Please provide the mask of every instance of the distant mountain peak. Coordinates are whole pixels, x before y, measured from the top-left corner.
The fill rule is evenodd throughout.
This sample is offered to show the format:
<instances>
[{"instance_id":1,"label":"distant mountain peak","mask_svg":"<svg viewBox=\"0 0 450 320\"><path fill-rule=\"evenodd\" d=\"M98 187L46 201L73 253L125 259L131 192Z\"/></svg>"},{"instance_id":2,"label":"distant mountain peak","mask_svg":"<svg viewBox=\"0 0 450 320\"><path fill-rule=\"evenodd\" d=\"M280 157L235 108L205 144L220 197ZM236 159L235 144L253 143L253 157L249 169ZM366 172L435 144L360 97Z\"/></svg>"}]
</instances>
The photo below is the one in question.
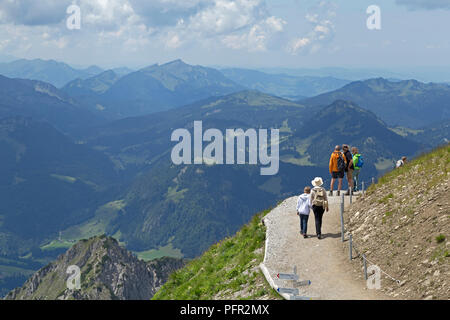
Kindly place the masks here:
<instances>
[{"instance_id":1,"label":"distant mountain peak","mask_svg":"<svg viewBox=\"0 0 450 320\"><path fill-rule=\"evenodd\" d=\"M94 66L89 67L85 69L77 69L63 62L52 60L35 59L31 60L25 59L21 59L6 63L0 63L0 73L11 78L20 78L25 79L38 80L50 83L59 89L71 81L79 78L84 79L88 78L102 72L101 68Z\"/></svg>"},{"instance_id":2,"label":"distant mountain peak","mask_svg":"<svg viewBox=\"0 0 450 320\"><path fill-rule=\"evenodd\" d=\"M307 99L301 102L309 106L327 106L337 100L348 100L353 101L365 109L370 110L391 126L400 126L414 128L416 129L431 124L440 120L448 118L449 112L449 106L450 88L444 84L423 83L413 79L408 80L392 81L382 78L375 78L360 81L356 81L349 84L340 89Z\"/></svg>"},{"instance_id":3,"label":"distant mountain peak","mask_svg":"<svg viewBox=\"0 0 450 320\"><path fill-rule=\"evenodd\" d=\"M87 80L97 77L101 78L108 77L116 77L117 75L115 71L110 69L111 70L108 70L104 71L96 76L92 77L88 79L85 80Z\"/></svg>"},{"instance_id":4,"label":"distant mountain peak","mask_svg":"<svg viewBox=\"0 0 450 320\"><path fill-rule=\"evenodd\" d=\"M177 66L175 65L182 66L188 66L187 62L186 64L182 59L177 59L172 61L171 61L162 65L163 66Z\"/></svg>"},{"instance_id":5,"label":"distant mountain peak","mask_svg":"<svg viewBox=\"0 0 450 320\"><path fill-rule=\"evenodd\" d=\"M163 64L159 64L157 63L143 68L138 71L147 72L152 72L158 70L166 70L172 68L193 67L182 60L181 59L177 59Z\"/></svg>"},{"instance_id":6,"label":"distant mountain peak","mask_svg":"<svg viewBox=\"0 0 450 320\"><path fill-rule=\"evenodd\" d=\"M373 113L366 109L362 108L357 104L353 102L352 101L339 99L335 101L331 104L323 109L322 111L317 114L317 116L319 116L324 113L332 111L333 112L341 113L343 112L347 112L347 113L351 111L356 112L361 115L364 114L369 115L371 118L379 120L377 116Z\"/></svg>"}]
</instances>

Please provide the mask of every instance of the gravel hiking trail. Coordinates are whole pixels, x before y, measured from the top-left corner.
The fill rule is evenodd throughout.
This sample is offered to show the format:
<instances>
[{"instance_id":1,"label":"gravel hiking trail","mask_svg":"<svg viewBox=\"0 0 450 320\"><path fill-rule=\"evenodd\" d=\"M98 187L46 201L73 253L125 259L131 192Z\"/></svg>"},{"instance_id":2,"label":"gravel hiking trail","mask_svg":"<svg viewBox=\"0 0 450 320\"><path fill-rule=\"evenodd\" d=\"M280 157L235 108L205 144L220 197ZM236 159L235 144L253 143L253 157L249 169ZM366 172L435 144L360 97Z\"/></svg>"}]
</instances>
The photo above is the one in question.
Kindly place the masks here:
<instances>
[{"instance_id":1,"label":"gravel hiking trail","mask_svg":"<svg viewBox=\"0 0 450 320\"><path fill-rule=\"evenodd\" d=\"M365 280L355 279L349 259L348 242L344 242L348 249L344 249L341 241L340 208L341 197L329 197L329 212L324 213L322 228L322 240L316 238L314 215L311 211L308 223L308 238L304 239L300 232L300 223L296 211L297 196L285 200L268 214L263 220L267 228L266 235L266 251L263 265L277 287L293 288L293 282L276 279L278 273L292 273L295 265L300 281L311 280L311 286L299 286L299 295L313 299L364 300L381 300L390 298L379 291L367 289ZM349 200L346 196L345 205L349 205Z\"/></svg>"}]
</instances>

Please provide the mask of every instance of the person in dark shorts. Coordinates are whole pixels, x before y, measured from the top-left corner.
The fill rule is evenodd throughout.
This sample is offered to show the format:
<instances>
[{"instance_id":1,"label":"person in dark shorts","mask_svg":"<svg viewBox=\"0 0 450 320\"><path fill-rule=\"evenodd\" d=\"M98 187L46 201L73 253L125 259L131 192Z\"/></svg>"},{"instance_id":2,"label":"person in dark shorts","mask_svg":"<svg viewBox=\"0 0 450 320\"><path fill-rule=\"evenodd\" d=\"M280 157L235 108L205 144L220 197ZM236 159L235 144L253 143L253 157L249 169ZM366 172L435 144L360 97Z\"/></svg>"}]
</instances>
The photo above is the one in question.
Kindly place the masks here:
<instances>
[{"instance_id":1,"label":"person in dark shorts","mask_svg":"<svg viewBox=\"0 0 450 320\"><path fill-rule=\"evenodd\" d=\"M338 179L338 190L337 195L340 196L340 192L342 188L342 181L343 181L346 164L346 159L341 150L341 146L337 145L333 153L331 154L329 164L329 170L332 178L330 188L330 196L333 196L333 192L334 186L336 179Z\"/></svg>"},{"instance_id":2,"label":"person in dark shorts","mask_svg":"<svg viewBox=\"0 0 450 320\"><path fill-rule=\"evenodd\" d=\"M347 178L348 186L348 190L346 194L346 195L350 195L351 191L352 193L354 188L353 183L353 173L354 169L353 162L353 156L350 150L349 146L344 144L343 147L343 153L345 157L346 161L346 166L345 171Z\"/></svg>"}]
</instances>

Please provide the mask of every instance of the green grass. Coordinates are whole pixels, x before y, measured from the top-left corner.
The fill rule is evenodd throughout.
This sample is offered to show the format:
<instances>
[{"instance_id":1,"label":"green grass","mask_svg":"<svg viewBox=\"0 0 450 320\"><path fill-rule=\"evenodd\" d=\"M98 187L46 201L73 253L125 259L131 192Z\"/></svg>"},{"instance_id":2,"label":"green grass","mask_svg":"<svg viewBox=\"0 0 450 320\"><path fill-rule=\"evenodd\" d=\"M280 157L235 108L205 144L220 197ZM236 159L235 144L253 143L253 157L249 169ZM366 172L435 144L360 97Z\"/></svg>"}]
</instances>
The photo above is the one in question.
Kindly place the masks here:
<instances>
[{"instance_id":1,"label":"green grass","mask_svg":"<svg viewBox=\"0 0 450 320\"><path fill-rule=\"evenodd\" d=\"M416 130L408 128L402 127L398 127L394 128L390 128L390 130L404 137L406 137L410 135L416 135L425 131L423 130Z\"/></svg>"},{"instance_id":2,"label":"green grass","mask_svg":"<svg viewBox=\"0 0 450 320\"><path fill-rule=\"evenodd\" d=\"M42 245L40 248L47 251L58 249L70 249L77 241L105 234L106 228L111 221L116 218L118 214L126 205L123 200L118 200L106 204L97 209L95 217L82 224L71 227L61 232L61 239L53 239L50 243ZM120 233L113 236L120 237Z\"/></svg>"},{"instance_id":3,"label":"green grass","mask_svg":"<svg viewBox=\"0 0 450 320\"><path fill-rule=\"evenodd\" d=\"M283 121L282 127L279 128L280 132L291 133L292 133L292 131L289 126L288 123L288 119L284 120L286 121Z\"/></svg>"},{"instance_id":4,"label":"green grass","mask_svg":"<svg viewBox=\"0 0 450 320\"><path fill-rule=\"evenodd\" d=\"M424 154L411 161L407 162L404 166L398 169L395 169L387 173L377 181L376 185L370 186L367 191L369 194L376 188L390 183L394 180L402 176L404 177L411 176L406 173L411 173L415 168L418 165L427 172L428 176L434 176L428 183L426 187L431 188L447 177L448 172L450 172L450 144L446 145L436 149L429 153Z\"/></svg>"},{"instance_id":5,"label":"green grass","mask_svg":"<svg viewBox=\"0 0 450 320\"><path fill-rule=\"evenodd\" d=\"M436 260L440 263L445 263L443 262L449 263L445 261L445 259L450 257L450 255L449 250L442 246L440 246L433 251L431 258L431 260Z\"/></svg>"},{"instance_id":6,"label":"green grass","mask_svg":"<svg viewBox=\"0 0 450 320\"><path fill-rule=\"evenodd\" d=\"M75 242L82 239L88 239L92 237L104 234L109 223L116 218L120 211L123 210L126 205L125 201L121 200L110 202L100 207L96 212L94 217L88 221L80 225L74 226L62 232L61 237L62 241Z\"/></svg>"},{"instance_id":7,"label":"green grass","mask_svg":"<svg viewBox=\"0 0 450 320\"><path fill-rule=\"evenodd\" d=\"M1 265L0 266L0 276L2 277L9 276L17 274L20 274L28 276L32 275L32 274L36 271L23 268L13 266Z\"/></svg>"},{"instance_id":8,"label":"green grass","mask_svg":"<svg viewBox=\"0 0 450 320\"><path fill-rule=\"evenodd\" d=\"M172 274L167 282L157 293L153 299L158 300L206 300L214 298L217 294L229 296L242 290L251 291L242 298L253 299L268 294L275 298L279 297L262 278L264 277L257 267L263 259L263 250L265 238L265 228L261 223L261 219L270 211L268 210L255 216L250 223L246 225L233 237L228 238L214 245L200 257L191 261L188 265ZM262 287L257 288L255 284L258 280L264 283Z\"/></svg>"},{"instance_id":9,"label":"green grass","mask_svg":"<svg viewBox=\"0 0 450 320\"><path fill-rule=\"evenodd\" d=\"M140 259L146 261L154 260L160 258L164 257L183 258L183 255L180 249L174 248L173 247L172 243L170 243L164 247L160 247L158 250L154 249L146 251L138 252L134 252L137 256Z\"/></svg>"},{"instance_id":10,"label":"green grass","mask_svg":"<svg viewBox=\"0 0 450 320\"><path fill-rule=\"evenodd\" d=\"M379 203L383 203L385 204L389 202L389 200L394 198L394 197L393 193L389 193L389 194L378 201Z\"/></svg>"},{"instance_id":11,"label":"green grass","mask_svg":"<svg viewBox=\"0 0 450 320\"><path fill-rule=\"evenodd\" d=\"M445 235L441 234L436 237L436 242L439 244L445 241L446 238Z\"/></svg>"},{"instance_id":12,"label":"green grass","mask_svg":"<svg viewBox=\"0 0 450 320\"><path fill-rule=\"evenodd\" d=\"M175 187L169 187L167 192L166 194L166 198L176 203L180 202L184 197L184 194L189 190L187 189L183 189L177 192L178 186Z\"/></svg>"},{"instance_id":13,"label":"green grass","mask_svg":"<svg viewBox=\"0 0 450 320\"><path fill-rule=\"evenodd\" d=\"M56 240L54 240L49 243L40 247L43 250L49 250L60 249L62 248L67 249L71 247L75 242L63 240L62 241Z\"/></svg>"},{"instance_id":14,"label":"green grass","mask_svg":"<svg viewBox=\"0 0 450 320\"><path fill-rule=\"evenodd\" d=\"M387 218L391 217L394 213L394 211L388 211L386 212L385 213L385 214L382 219L382 223L384 224L385 223Z\"/></svg>"},{"instance_id":15,"label":"green grass","mask_svg":"<svg viewBox=\"0 0 450 320\"><path fill-rule=\"evenodd\" d=\"M280 160L285 163L290 163L295 165L304 166L314 166L315 164L311 162L311 157L308 153L308 149L311 145L312 141L315 136L305 139L294 139L295 151L296 154L287 154L281 155Z\"/></svg>"}]
</instances>

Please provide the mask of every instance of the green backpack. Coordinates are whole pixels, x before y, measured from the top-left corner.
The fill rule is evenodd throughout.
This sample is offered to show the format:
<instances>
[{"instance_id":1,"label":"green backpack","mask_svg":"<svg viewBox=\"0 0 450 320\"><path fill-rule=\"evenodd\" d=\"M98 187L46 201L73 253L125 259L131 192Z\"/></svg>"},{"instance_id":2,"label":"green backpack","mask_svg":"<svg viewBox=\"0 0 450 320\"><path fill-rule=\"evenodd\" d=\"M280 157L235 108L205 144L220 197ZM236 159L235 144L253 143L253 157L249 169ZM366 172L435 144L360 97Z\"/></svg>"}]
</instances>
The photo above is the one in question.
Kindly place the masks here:
<instances>
[{"instance_id":1,"label":"green backpack","mask_svg":"<svg viewBox=\"0 0 450 320\"><path fill-rule=\"evenodd\" d=\"M355 154L353 157L353 165L356 170L357 170L361 169L364 164L363 158L362 158L361 154Z\"/></svg>"}]
</instances>

